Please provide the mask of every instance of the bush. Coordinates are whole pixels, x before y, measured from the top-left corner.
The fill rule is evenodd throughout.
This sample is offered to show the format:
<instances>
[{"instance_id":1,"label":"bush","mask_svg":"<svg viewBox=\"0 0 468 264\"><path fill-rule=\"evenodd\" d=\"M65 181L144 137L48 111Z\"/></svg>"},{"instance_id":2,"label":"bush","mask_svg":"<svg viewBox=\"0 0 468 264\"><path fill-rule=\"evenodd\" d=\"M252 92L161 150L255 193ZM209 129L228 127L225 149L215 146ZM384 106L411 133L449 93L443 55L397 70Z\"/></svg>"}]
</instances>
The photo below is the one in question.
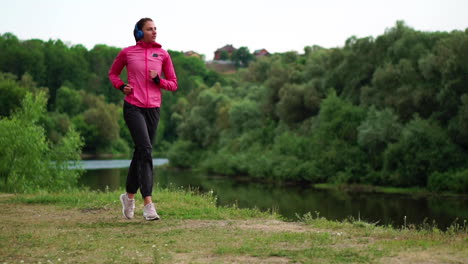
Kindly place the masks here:
<instances>
[{"instance_id":1,"label":"bush","mask_svg":"<svg viewBox=\"0 0 468 264\"><path fill-rule=\"evenodd\" d=\"M357 141L358 145L366 151L371 164L376 169L381 169L382 165L382 153L390 143L398 142L402 126L398 121L398 117L394 114L392 110L388 108L380 111L373 106L369 108L366 119L361 123L357 129L358 131L358 137Z\"/></svg>"},{"instance_id":2,"label":"bush","mask_svg":"<svg viewBox=\"0 0 468 264\"><path fill-rule=\"evenodd\" d=\"M7 192L25 192L41 190L61 190L75 187L78 178L81 172L80 170L68 170L69 161L76 161L80 159L80 150L82 143L80 136L75 130L71 129L54 145L47 141L44 128L38 125L38 120L45 114L46 98L45 93L39 93L37 96L27 93L22 103L21 109L9 118L0 119L0 156L2 157L0 161L0 190Z\"/></svg>"},{"instance_id":3,"label":"bush","mask_svg":"<svg viewBox=\"0 0 468 264\"><path fill-rule=\"evenodd\" d=\"M0 116L9 116L19 106L22 99L24 98L26 89L24 87L20 87L16 82L16 76L9 74L0 72Z\"/></svg>"},{"instance_id":4,"label":"bush","mask_svg":"<svg viewBox=\"0 0 468 264\"><path fill-rule=\"evenodd\" d=\"M390 184L407 187L412 186L419 186L423 187L427 186L428 176L435 172L445 172L453 168L458 168L462 163L464 159L464 155L457 146L452 143L444 130L440 127L427 121L417 117L407 124L404 128L398 142L390 145L384 153L384 170L389 176Z\"/></svg>"},{"instance_id":5,"label":"bush","mask_svg":"<svg viewBox=\"0 0 468 264\"><path fill-rule=\"evenodd\" d=\"M429 190L437 192L446 191L458 193L468 193L468 169L452 172L435 172L430 175L428 181L428 186L427 186Z\"/></svg>"},{"instance_id":6,"label":"bush","mask_svg":"<svg viewBox=\"0 0 468 264\"><path fill-rule=\"evenodd\" d=\"M280 182L288 180L299 180L301 177L301 166L302 161L297 158L292 156L279 155L277 154L273 156L272 165L272 178Z\"/></svg>"},{"instance_id":7,"label":"bush","mask_svg":"<svg viewBox=\"0 0 468 264\"><path fill-rule=\"evenodd\" d=\"M168 151L167 155L171 166L186 168L195 167L198 163L201 157L199 156L200 151L195 144L189 141L179 140L172 144Z\"/></svg>"},{"instance_id":8,"label":"bush","mask_svg":"<svg viewBox=\"0 0 468 264\"><path fill-rule=\"evenodd\" d=\"M252 176L253 178L270 179L272 178L273 170L273 159L270 157L272 156L271 151L265 151L261 152L257 152L257 155L253 155L252 151L250 155L251 157L247 164L247 168L248 174Z\"/></svg>"},{"instance_id":9,"label":"bush","mask_svg":"<svg viewBox=\"0 0 468 264\"><path fill-rule=\"evenodd\" d=\"M220 150L220 151L207 154L206 160L205 158L200 165L201 170L205 171L209 173L213 173L225 175L234 175L236 170L235 154L231 154L224 150Z\"/></svg>"},{"instance_id":10,"label":"bush","mask_svg":"<svg viewBox=\"0 0 468 264\"><path fill-rule=\"evenodd\" d=\"M332 91L326 99L322 101L320 110L311 139L311 143L307 146L311 149L306 151L310 156L310 162L304 167L312 171L306 172L305 177L314 181L322 179L328 182L341 181L345 179L342 175L346 174L346 182L351 183L360 183L362 175L367 174L368 163L366 153L357 145L358 137L358 127L365 118L365 109L354 105L340 98ZM315 168L310 167L315 165Z\"/></svg>"},{"instance_id":11,"label":"bush","mask_svg":"<svg viewBox=\"0 0 468 264\"><path fill-rule=\"evenodd\" d=\"M124 139L120 138L117 139L117 140L112 143L112 153L119 154L127 154L132 153L128 144Z\"/></svg>"}]
</instances>

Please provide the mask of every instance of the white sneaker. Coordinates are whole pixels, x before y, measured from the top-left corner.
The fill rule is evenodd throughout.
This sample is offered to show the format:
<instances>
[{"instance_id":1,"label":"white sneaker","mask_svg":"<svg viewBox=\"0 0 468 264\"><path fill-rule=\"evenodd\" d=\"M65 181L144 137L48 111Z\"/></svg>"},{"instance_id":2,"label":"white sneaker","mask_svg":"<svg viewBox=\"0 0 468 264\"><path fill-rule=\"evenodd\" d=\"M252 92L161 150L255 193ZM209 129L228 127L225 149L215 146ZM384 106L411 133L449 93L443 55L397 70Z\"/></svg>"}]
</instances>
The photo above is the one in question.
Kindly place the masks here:
<instances>
[{"instance_id":1,"label":"white sneaker","mask_svg":"<svg viewBox=\"0 0 468 264\"><path fill-rule=\"evenodd\" d=\"M160 218L160 217L157 213L153 203L148 203L148 204L144 206L143 215L144 218L149 221L154 220L159 220Z\"/></svg>"},{"instance_id":2,"label":"white sneaker","mask_svg":"<svg viewBox=\"0 0 468 264\"><path fill-rule=\"evenodd\" d=\"M134 216L135 203L135 199L129 199L127 194L125 193L120 196L120 200L122 204L122 212L124 216L128 219L132 219Z\"/></svg>"}]
</instances>

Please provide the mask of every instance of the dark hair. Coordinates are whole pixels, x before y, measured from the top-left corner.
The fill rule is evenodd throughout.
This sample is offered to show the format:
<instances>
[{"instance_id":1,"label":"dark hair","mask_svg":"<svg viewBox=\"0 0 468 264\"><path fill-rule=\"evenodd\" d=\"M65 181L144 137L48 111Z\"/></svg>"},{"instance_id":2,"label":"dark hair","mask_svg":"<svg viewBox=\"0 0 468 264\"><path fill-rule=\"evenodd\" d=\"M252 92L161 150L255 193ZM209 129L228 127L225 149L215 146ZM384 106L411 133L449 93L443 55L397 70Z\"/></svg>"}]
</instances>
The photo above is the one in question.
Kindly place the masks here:
<instances>
[{"instance_id":1,"label":"dark hair","mask_svg":"<svg viewBox=\"0 0 468 264\"><path fill-rule=\"evenodd\" d=\"M136 42L140 40L142 38L137 38L137 31L142 29L146 22L149 21L153 22L154 21L150 18L141 18L135 25L133 32L134 37Z\"/></svg>"}]
</instances>

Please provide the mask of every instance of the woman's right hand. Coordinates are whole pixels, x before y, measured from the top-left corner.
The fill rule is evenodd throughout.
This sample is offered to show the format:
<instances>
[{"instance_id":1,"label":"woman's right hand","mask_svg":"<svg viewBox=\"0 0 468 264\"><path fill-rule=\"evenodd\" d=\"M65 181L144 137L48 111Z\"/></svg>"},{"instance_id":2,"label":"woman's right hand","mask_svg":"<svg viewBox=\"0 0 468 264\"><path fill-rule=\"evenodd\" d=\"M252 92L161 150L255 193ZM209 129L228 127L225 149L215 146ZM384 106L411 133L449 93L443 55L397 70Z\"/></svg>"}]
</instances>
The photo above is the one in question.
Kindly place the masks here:
<instances>
[{"instance_id":1,"label":"woman's right hand","mask_svg":"<svg viewBox=\"0 0 468 264\"><path fill-rule=\"evenodd\" d=\"M131 85L128 84L124 87L123 92L125 95L126 95L132 92L133 88Z\"/></svg>"}]
</instances>

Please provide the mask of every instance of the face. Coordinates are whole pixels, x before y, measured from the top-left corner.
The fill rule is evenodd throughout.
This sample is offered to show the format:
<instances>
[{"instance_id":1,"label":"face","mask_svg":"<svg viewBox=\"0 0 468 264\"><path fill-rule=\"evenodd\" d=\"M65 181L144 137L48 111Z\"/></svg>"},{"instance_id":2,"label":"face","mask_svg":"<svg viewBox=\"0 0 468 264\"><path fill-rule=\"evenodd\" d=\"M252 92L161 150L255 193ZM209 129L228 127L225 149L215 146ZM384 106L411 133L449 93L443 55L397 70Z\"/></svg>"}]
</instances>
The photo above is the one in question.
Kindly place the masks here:
<instances>
[{"instance_id":1,"label":"face","mask_svg":"<svg viewBox=\"0 0 468 264\"><path fill-rule=\"evenodd\" d=\"M153 21L147 21L144 25L142 29L144 35L142 40L145 42L151 42L155 41L157 33L156 30L156 28Z\"/></svg>"}]
</instances>

